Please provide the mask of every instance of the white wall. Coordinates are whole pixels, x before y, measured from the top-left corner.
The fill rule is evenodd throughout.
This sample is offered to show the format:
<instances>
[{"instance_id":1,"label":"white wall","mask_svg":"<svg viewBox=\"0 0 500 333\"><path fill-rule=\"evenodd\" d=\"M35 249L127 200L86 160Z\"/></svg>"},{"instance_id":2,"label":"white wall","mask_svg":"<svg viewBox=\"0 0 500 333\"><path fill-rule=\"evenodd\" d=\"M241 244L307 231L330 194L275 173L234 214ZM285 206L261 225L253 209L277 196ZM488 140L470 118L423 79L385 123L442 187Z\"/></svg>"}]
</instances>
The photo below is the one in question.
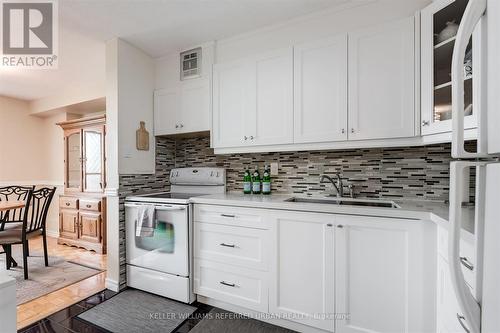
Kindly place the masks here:
<instances>
[{"instance_id":1,"label":"white wall","mask_svg":"<svg viewBox=\"0 0 500 333\"><path fill-rule=\"evenodd\" d=\"M17 89L32 89L40 93L44 92L44 97L35 99L30 104L31 113L41 113L66 106L100 98L105 97L105 43L101 41L64 27L60 30L59 41L59 69L54 71L34 71L29 69L21 72L26 76L26 80L22 81L17 80L12 82L19 82ZM45 81L52 82L47 88L42 89L38 86Z\"/></svg>"},{"instance_id":2,"label":"white wall","mask_svg":"<svg viewBox=\"0 0 500 333\"><path fill-rule=\"evenodd\" d=\"M154 173L155 165L155 158L153 128L153 102L154 80L154 66L153 59L142 51L127 43L118 39L117 46L117 57L118 79L117 83L118 93L118 128L119 174L145 174ZM139 127L140 120L146 122L146 128L150 134L150 147L149 151L140 151L136 149L136 131Z\"/></svg>"},{"instance_id":3,"label":"white wall","mask_svg":"<svg viewBox=\"0 0 500 333\"><path fill-rule=\"evenodd\" d=\"M246 57L251 54L259 53L274 49L288 47L294 45L360 29L373 25L405 17L411 16L431 2L431 0L381 0L357 6L355 1L349 9L326 11L305 16L249 33L217 41L216 52L216 63L224 62Z\"/></svg>"},{"instance_id":4,"label":"white wall","mask_svg":"<svg viewBox=\"0 0 500 333\"><path fill-rule=\"evenodd\" d=\"M181 83L180 78L180 53L186 50L179 50L175 52L159 58L154 59L155 73L155 89L161 89L178 87ZM210 77L214 60L215 46L215 42L206 42L206 43L186 49L187 50L198 47L202 47L202 72L201 74L203 77L208 76Z\"/></svg>"},{"instance_id":5,"label":"white wall","mask_svg":"<svg viewBox=\"0 0 500 333\"><path fill-rule=\"evenodd\" d=\"M30 115L29 102L0 96L0 185L22 185L57 186L57 193L50 208L47 223L48 235L57 236L58 232L58 195L63 193L64 152L63 137L63 130L55 123L66 119L64 114L57 115L46 118L41 118Z\"/></svg>"},{"instance_id":6,"label":"white wall","mask_svg":"<svg viewBox=\"0 0 500 333\"><path fill-rule=\"evenodd\" d=\"M112 39L106 43L106 91L107 135L106 145L107 157L107 256L108 263L107 272L106 287L113 290L118 290L120 261L119 252L120 239L119 228L119 174L153 174L155 169L155 159L153 121L154 64L153 59L137 48L119 39ZM150 134L150 151L137 151L136 146L136 131L139 127L139 121L146 121L146 127Z\"/></svg>"}]
</instances>

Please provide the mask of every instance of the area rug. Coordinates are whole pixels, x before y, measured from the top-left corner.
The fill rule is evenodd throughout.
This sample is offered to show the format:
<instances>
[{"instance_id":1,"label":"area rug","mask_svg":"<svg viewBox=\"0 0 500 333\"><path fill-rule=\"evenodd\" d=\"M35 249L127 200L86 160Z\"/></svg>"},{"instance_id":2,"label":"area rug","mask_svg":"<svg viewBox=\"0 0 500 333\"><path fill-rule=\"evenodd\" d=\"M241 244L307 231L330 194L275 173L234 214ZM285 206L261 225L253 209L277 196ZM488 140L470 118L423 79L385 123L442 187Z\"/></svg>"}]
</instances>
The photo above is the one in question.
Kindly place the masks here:
<instances>
[{"instance_id":1,"label":"area rug","mask_svg":"<svg viewBox=\"0 0 500 333\"><path fill-rule=\"evenodd\" d=\"M64 258L53 256L49 256L49 266L45 267L44 262L44 258L42 253L32 251L28 260L28 280L24 280L22 251L20 246L13 246L13 256L19 266L6 271L5 254L0 254L0 274L6 274L16 279L16 293L17 305L22 304L90 277L102 272L102 270L84 266L64 260Z\"/></svg>"},{"instance_id":2,"label":"area rug","mask_svg":"<svg viewBox=\"0 0 500 333\"><path fill-rule=\"evenodd\" d=\"M127 289L108 300L78 315L79 318L112 332L120 333L124 332L131 333L168 333L173 331L188 318L197 308L192 306L148 293L133 289Z\"/></svg>"},{"instance_id":3,"label":"area rug","mask_svg":"<svg viewBox=\"0 0 500 333\"><path fill-rule=\"evenodd\" d=\"M231 312L223 310L218 308L214 308L206 315L204 319L199 322L195 327L188 332L191 333L231 333L235 332L242 333L297 333L294 331L250 318Z\"/></svg>"}]
</instances>

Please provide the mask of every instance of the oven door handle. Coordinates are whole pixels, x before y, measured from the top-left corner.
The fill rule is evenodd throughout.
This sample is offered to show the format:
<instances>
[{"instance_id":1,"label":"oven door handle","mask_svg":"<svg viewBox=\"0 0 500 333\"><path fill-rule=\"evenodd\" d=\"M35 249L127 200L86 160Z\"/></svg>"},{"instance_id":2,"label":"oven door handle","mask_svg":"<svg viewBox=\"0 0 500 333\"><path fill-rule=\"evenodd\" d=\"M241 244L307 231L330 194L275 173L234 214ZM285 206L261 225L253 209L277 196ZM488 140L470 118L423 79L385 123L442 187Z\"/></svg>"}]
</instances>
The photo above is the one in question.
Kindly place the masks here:
<instances>
[{"instance_id":1,"label":"oven door handle","mask_svg":"<svg viewBox=\"0 0 500 333\"><path fill-rule=\"evenodd\" d=\"M157 205L159 206L155 206L155 210L158 211L171 211L180 210L184 210L187 208L184 206L163 206ZM137 208L146 205L136 204L132 204L126 203L124 206L127 208Z\"/></svg>"},{"instance_id":2,"label":"oven door handle","mask_svg":"<svg viewBox=\"0 0 500 333\"><path fill-rule=\"evenodd\" d=\"M169 207L155 206L155 210L158 211L169 211L184 210L187 208L183 206L175 207L171 206Z\"/></svg>"}]
</instances>

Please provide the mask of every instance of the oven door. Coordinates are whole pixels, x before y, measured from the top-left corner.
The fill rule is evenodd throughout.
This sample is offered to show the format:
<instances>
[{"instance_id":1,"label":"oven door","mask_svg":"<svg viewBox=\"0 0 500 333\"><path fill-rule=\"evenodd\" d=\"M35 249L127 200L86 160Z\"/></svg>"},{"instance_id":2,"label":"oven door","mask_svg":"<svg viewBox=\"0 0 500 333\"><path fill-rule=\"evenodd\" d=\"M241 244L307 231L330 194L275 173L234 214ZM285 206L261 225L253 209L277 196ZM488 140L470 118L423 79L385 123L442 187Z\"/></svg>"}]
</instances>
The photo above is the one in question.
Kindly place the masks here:
<instances>
[{"instance_id":1,"label":"oven door","mask_svg":"<svg viewBox=\"0 0 500 333\"><path fill-rule=\"evenodd\" d=\"M126 260L127 264L186 277L189 275L188 266L188 210L186 205L154 204L155 208L155 226L153 237L146 237L136 236L136 229L139 218L138 215L138 208L142 205L151 205L146 203L126 202L125 207L126 237Z\"/></svg>"}]
</instances>

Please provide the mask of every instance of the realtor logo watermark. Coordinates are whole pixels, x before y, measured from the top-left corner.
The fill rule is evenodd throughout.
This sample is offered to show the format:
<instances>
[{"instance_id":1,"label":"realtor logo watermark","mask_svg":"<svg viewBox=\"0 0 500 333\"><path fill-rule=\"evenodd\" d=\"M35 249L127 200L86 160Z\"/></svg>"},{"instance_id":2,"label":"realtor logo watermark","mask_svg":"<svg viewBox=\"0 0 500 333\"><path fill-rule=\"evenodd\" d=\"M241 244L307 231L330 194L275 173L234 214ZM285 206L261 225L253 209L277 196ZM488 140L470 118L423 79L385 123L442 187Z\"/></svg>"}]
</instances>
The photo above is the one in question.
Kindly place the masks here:
<instances>
[{"instance_id":1,"label":"realtor logo watermark","mask_svg":"<svg viewBox=\"0 0 500 333\"><path fill-rule=\"evenodd\" d=\"M53 69L57 68L58 62L58 23L57 0L0 0L1 8L1 35L2 41L1 60L0 67L17 67L41 69Z\"/></svg>"}]
</instances>

